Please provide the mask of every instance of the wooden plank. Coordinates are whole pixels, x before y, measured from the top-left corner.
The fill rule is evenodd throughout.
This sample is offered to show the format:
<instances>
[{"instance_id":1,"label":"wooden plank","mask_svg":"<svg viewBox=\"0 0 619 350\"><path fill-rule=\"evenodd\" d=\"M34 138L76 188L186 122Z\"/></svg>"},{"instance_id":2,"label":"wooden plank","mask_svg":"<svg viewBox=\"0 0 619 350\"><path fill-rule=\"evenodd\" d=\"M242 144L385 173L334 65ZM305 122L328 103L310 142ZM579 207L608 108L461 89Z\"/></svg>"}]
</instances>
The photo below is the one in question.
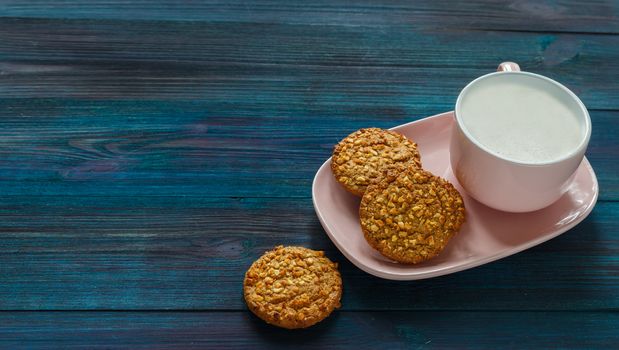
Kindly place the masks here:
<instances>
[{"instance_id":1,"label":"wooden plank","mask_svg":"<svg viewBox=\"0 0 619 350\"><path fill-rule=\"evenodd\" d=\"M8 349L99 348L166 349L200 349L207 348L230 349L250 348L285 349L326 348L330 349L367 348L409 349L444 348L473 349L522 348L615 348L619 342L619 314L604 312L467 312L337 312L328 319L311 328L295 331L273 328L247 312L151 312L147 313L133 312L66 312L0 313L0 346Z\"/></svg>"},{"instance_id":2,"label":"wooden plank","mask_svg":"<svg viewBox=\"0 0 619 350\"><path fill-rule=\"evenodd\" d=\"M0 187L4 195L61 196L143 196L258 197L307 198L311 196L311 182L317 169L330 155L332 146L349 133L359 128L373 126L390 127L423 117L423 107L408 104L397 108L350 105L335 109L328 106L313 106L305 110L303 105L289 106L284 103L263 104L259 102L235 105L195 101L92 101L44 99L0 99L0 113L3 117L0 132ZM601 200L619 200L619 164L616 160L619 154L619 111L592 111L593 131L588 156L596 171L602 188Z\"/></svg>"},{"instance_id":3,"label":"wooden plank","mask_svg":"<svg viewBox=\"0 0 619 350\"><path fill-rule=\"evenodd\" d=\"M328 105L334 108L350 105L397 108L414 105L442 111L453 105L458 91L474 78L495 70L498 63L507 60L519 62L524 69L554 78L572 88L591 109L619 109L619 83L612 72L618 72L619 48L613 35L489 32L385 27L377 31L355 26L350 27L245 23L165 22L105 20L6 19L0 22L0 63L3 75L0 91L3 97L26 98L66 97L100 99L199 100L235 105L249 102L312 106Z\"/></svg>"},{"instance_id":4,"label":"wooden plank","mask_svg":"<svg viewBox=\"0 0 619 350\"><path fill-rule=\"evenodd\" d=\"M340 263L344 284L343 310L615 310L619 308L619 258L616 253L619 249L619 202L599 202L589 218L572 230L547 243L512 257L468 271L429 280L402 282L381 280L366 274L349 263L329 241L313 212L310 199L284 201L277 198L237 199L186 197L122 197L88 196L35 198L37 197L2 197L0 208L0 275L0 310L176 309L191 310L243 310L242 283L245 270L266 250L278 244L298 245L325 250L328 256Z\"/></svg>"},{"instance_id":5,"label":"wooden plank","mask_svg":"<svg viewBox=\"0 0 619 350\"><path fill-rule=\"evenodd\" d=\"M350 26L368 26L372 27L395 26L465 29L490 29L540 31L558 31L619 32L618 5L613 1L593 1L583 2L574 0L545 2L534 1L500 2L487 0L467 1L384 1L379 2L367 0L351 2L343 0L320 0L311 2L274 0L257 2L244 0L222 1L203 1L180 4L173 1L124 1L102 0L85 2L79 1L3 1L0 16L25 17L110 19L137 20L159 20L264 23L281 23Z\"/></svg>"}]
</instances>

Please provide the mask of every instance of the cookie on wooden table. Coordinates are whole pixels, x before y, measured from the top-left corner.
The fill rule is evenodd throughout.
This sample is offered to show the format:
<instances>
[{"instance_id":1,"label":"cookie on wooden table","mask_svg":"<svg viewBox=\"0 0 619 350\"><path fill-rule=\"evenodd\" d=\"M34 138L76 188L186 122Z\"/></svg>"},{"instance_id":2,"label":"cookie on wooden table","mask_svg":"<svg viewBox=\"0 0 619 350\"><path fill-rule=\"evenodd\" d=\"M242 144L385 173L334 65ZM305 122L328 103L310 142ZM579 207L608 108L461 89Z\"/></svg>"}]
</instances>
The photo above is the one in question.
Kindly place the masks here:
<instances>
[{"instance_id":1,"label":"cookie on wooden table","mask_svg":"<svg viewBox=\"0 0 619 350\"><path fill-rule=\"evenodd\" d=\"M352 133L337 144L334 148L331 165L332 171L336 179L347 191L362 197L368 186L381 180L385 172L407 163L421 167L421 158L416 144L404 136L393 131L376 128L365 128Z\"/></svg>"},{"instance_id":2,"label":"cookie on wooden table","mask_svg":"<svg viewBox=\"0 0 619 350\"><path fill-rule=\"evenodd\" d=\"M267 252L251 265L246 273L244 283L244 298L250 310L259 317L270 324L289 329L309 327L326 318L335 308L339 308L342 291L342 280L336 264L329 260L322 251L316 251L301 247L288 247L278 246Z\"/></svg>"},{"instance_id":3,"label":"cookie on wooden table","mask_svg":"<svg viewBox=\"0 0 619 350\"><path fill-rule=\"evenodd\" d=\"M369 187L361 200L360 211L360 220L363 233L368 243L383 255L398 262L415 264L429 259L439 254L460 228L465 219L465 210L462 197L452 184L445 180L417 167L410 166L400 173L392 172L380 182Z\"/></svg>"}]
</instances>

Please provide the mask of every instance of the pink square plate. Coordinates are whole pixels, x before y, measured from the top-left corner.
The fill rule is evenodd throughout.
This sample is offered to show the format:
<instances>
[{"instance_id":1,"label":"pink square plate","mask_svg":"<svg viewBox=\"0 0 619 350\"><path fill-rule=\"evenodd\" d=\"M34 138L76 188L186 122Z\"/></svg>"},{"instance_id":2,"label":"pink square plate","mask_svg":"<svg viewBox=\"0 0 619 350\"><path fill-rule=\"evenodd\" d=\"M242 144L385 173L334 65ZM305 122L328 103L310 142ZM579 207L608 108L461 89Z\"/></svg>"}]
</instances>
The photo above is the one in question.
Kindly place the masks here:
<instances>
[{"instance_id":1,"label":"pink square plate","mask_svg":"<svg viewBox=\"0 0 619 350\"><path fill-rule=\"evenodd\" d=\"M586 157L582 162L567 193L551 206L535 212L517 214L497 211L483 205L466 195L452 173L449 162L449 143L453 119L452 111L395 127L392 129L412 139L418 144L424 168L452 182L462 195L465 203L467 221L441 254L426 262L415 265L400 264L385 258L367 244L360 229L358 211L360 199L347 192L335 181L330 168L330 158L321 166L314 178L312 192L314 206L318 217L327 234L340 251L355 265L368 273L383 278L397 280L413 280L435 277L471 268L509 256L551 239L570 229L586 218L595 205L598 195L598 183L594 172Z\"/></svg>"}]
</instances>

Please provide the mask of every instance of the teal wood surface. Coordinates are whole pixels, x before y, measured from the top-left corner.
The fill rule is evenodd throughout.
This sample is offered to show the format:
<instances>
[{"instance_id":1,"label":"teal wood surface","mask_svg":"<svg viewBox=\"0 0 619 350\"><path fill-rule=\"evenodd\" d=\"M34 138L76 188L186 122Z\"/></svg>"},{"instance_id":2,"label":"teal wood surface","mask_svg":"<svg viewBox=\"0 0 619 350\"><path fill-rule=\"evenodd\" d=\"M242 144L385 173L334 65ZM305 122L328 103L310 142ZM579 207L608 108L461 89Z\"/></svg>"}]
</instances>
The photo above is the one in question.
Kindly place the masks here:
<instances>
[{"instance_id":1,"label":"teal wood surface","mask_svg":"<svg viewBox=\"0 0 619 350\"><path fill-rule=\"evenodd\" d=\"M16 17L34 17L66 19L106 19L208 22L277 23L373 27L378 26L392 27L396 26L488 30L556 31L573 32L618 33L617 3L610 1L586 1L571 0L521 1L513 2L482 0L461 2L457 0L437 1L428 0L414 1L377 1L365 0L352 2L344 0L321 0L309 2L277 0L261 1L234 0L230 1L205 1L180 4L170 1L159 1L139 0L130 2L115 0L75 1L55 0L34 1L4 0L2 11L5 16Z\"/></svg>"},{"instance_id":2,"label":"teal wood surface","mask_svg":"<svg viewBox=\"0 0 619 350\"><path fill-rule=\"evenodd\" d=\"M399 311L387 312L339 312L312 328L294 331L272 328L248 312L172 312L79 312L25 313L0 315L0 346L7 348L19 348L26 340L32 348L91 348L172 349L243 349L259 347L281 349L316 349L383 348L394 349L441 348L474 349L495 346L502 348L604 348L616 348L617 341L616 326L619 321L617 313L599 312L478 312L474 311L452 312L433 311L412 313Z\"/></svg>"},{"instance_id":3,"label":"teal wood surface","mask_svg":"<svg viewBox=\"0 0 619 350\"><path fill-rule=\"evenodd\" d=\"M615 1L447 1L333 1L212 1L179 3L166 1L0 1L0 348L346 348L618 348L619 344L619 68L619 3ZM585 222L553 240L508 258L464 272L422 281L401 282L382 280L364 273L345 259L325 234L314 213L311 197L311 180L338 140L362 126L390 127L453 109L458 92L472 79L492 71L503 60L517 61L524 70L550 76L579 94L591 113L593 132L587 155L601 184L599 202ZM278 244L299 245L322 250L340 265L344 286L342 308L318 326L295 333L263 324L246 310L241 294L244 270L266 250Z\"/></svg>"},{"instance_id":4,"label":"teal wood surface","mask_svg":"<svg viewBox=\"0 0 619 350\"><path fill-rule=\"evenodd\" d=\"M4 283L0 287L1 309L16 310L154 309L201 310L244 310L241 284L245 271L258 256L277 244L301 245L326 251L327 255L341 264L344 283L343 310L531 310L605 310L618 308L617 283L619 240L617 236L619 208L615 203L600 202L588 219L569 232L538 247L503 260L464 272L428 280L405 282L385 281L366 274L349 263L331 243L314 217L310 199L296 199L292 202L284 202L280 199L207 199L163 197L116 198L91 196L91 207L77 197L64 197L60 199L49 198L22 203L23 198L14 198L12 215L3 212L3 263L0 269ZM127 212L127 201L132 201L131 211ZM375 299L376 294L389 296Z\"/></svg>"}]
</instances>

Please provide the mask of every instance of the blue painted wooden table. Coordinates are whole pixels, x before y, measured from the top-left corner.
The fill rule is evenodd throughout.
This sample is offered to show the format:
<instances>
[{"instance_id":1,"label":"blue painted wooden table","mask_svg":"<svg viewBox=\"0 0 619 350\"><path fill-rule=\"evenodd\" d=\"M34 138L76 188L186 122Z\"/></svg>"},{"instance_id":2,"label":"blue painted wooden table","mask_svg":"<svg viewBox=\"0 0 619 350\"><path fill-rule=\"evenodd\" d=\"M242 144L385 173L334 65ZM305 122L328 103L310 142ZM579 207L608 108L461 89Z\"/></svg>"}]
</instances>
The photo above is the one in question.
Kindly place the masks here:
<instances>
[{"instance_id":1,"label":"blue painted wooden table","mask_svg":"<svg viewBox=\"0 0 619 350\"><path fill-rule=\"evenodd\" d=\"M619 34L619 2L539 1L357 1L211 1L178 3L165 1L6 1L0 1L0 348L290 348L514 348L549 347L618 348L619 340ZM509 258L457 274L413 282L385 281L366 274L348 262L328 239L314 214L310 192L313 175L339 139L356 129L368 126L389 127L452 109L459 90L471 79L491 71L504 59L519 62L523 69L552 77L575 91L589 108L594 130L587 155L599 177L601 199L588 219L558 238ZM242 298L242 276L252 261L276 244L300 245L322 250L340 264L344 284L343 307L324 322L307 330L289 331L268 326L248 312Z\"/></svg>"}]
</instances>

